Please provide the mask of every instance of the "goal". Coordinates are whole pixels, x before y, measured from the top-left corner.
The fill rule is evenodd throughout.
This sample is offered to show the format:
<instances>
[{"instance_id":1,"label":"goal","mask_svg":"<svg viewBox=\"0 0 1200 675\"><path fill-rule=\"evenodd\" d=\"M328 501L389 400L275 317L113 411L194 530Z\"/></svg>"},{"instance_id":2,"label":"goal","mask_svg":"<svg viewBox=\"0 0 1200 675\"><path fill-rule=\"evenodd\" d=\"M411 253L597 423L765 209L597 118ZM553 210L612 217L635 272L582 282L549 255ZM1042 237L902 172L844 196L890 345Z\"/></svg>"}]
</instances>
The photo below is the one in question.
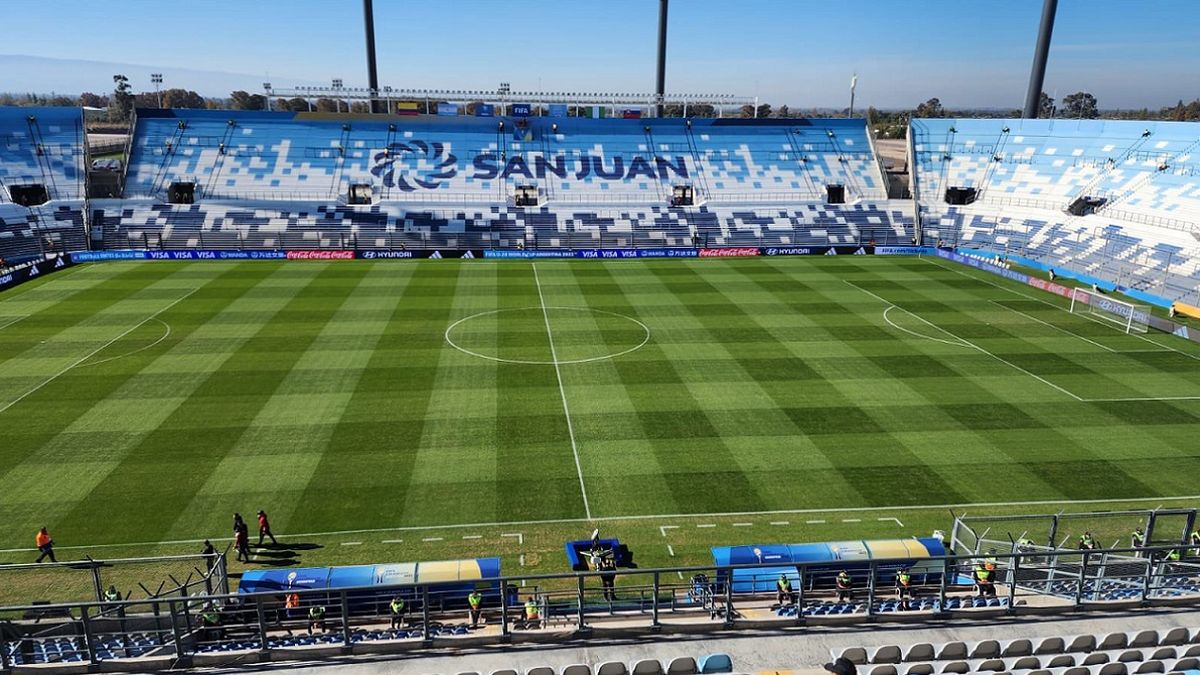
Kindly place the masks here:
<instances>
[{"instance_id":1,"label":"goal","mask_svg":"<svg viewBox=\"0 0 1200 675\"><path fill-rule=\"evenodd\" d=\"M1129 303L1086 290L1077 288L1072 291L1070 313L1086 313L1097 318L1114 324L1126 333L1147 333L1150 313L1148 306Z\"/></svg>"}]
</instances>

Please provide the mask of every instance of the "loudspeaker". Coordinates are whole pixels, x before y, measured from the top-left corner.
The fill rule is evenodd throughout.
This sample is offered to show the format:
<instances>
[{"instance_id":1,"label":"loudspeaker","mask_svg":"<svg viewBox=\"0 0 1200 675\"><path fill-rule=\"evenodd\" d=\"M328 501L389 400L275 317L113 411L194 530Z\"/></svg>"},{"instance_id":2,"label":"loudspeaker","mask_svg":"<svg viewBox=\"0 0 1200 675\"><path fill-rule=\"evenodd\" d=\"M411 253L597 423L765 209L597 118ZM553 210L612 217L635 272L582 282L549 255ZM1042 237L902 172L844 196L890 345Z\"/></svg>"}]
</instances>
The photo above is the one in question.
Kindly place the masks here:
<instances>
[{"instance_id":1,"label":"loudspeaker","mask_svg":"<svg viewBox=\"0 0 1200 675\"><path fill-rule=\"evenodd\" d=\"M170 184L168 190L168 202L172 204L193 204L195 196L195 184L191 182L176 182Z\"/></svg>"},{"instance_id":2,"label":"loudspeaker","mask_svg":"<svg viewBox=\"0 0 1200 675\"><path fill-rule=\"evenodd\" d=\"M538 194L536 186L517 186L514 200L515 206L522 207L530 207L537 206L538 202Z\"/></svg>"},{"instance_id":3,"label":"loudspeaker","mask_svg":"<svg viewBox=\"0 0 1200 675\"><path fill-rule=\"evenodd\" d=\"M15 185L9 187L10 198L12 202L21 206L29 207L38 206L50 200L45 186L41 184L32 184L30 185Z\"/></svg>"},{"instance_id":4,"label":"loudspeaker","mask_svg":"<svg viewBox=\"0 0 1200 675\"><path fill-rule=\"evenodd\" d=\"M965 205L973 203L977 198L977 189L966 187L948 187L945 194L945 202L954 205Z\"/></svg>"},{"instance_id":5,"label":"loudspeaker","mask_svg":"<svg viewBox=\"0 0 1200 675\"><path fill-rule=\"evenodd\" d=\"M826 185L826 203L831 204L845 204L845 185L835 184L830 185Z\"/></svg>"},{"instance_id":6,"label":"loudspeaker","mask_svg":"<svg viewBox=\"0 0 1200 675\"><path fill-rule=\"evenodd\" d=\"M348 196L348 203L352 205L368 205L372 203L373 193L371 186L368 184L352 184L349 189Z\"/></svg>"}]
</instances>

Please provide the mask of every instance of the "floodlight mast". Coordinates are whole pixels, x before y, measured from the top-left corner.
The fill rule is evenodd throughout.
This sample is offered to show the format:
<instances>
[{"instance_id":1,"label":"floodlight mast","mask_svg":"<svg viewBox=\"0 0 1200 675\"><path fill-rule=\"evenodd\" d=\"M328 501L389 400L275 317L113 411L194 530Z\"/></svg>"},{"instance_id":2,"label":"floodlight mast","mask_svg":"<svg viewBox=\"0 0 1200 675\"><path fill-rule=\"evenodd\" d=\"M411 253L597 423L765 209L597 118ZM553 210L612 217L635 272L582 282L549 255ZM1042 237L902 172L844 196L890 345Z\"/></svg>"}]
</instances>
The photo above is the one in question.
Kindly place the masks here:
<instances>
[{"instance_id":1,"label":"floodlight mast","mask_svg":"<svg viewBox=\"0 0 1200 675\"><path fill-rule=\"evenodd\" d=\"M1035 119L1039 116L1041 96L1043 89L1046 67L1057 6L1057 0L1044 0L1043 9L1034 58L1025 105L1023 118Z\"/></svg>"},{"instance_id":2,"label":"floodlight mast","mask_svg":"<svg viewBox=\"0 0 1200 675\"><path fill-rule=\"evenodd\" d=\"M371 94L370 103L370 112L375 113L380 112L378 95L379 89L375 42L375 35L373 15L373 0L363 0L364 23L368 78L368 86Z\"/></svg>"},{"instance_id":3,"label":"floodlight mast","mask_svg":"<svg viewBox=\"0 0 1200 675\"><path fill-rule=\"evenodd\" d=\"M669 0L660 0L658 31L657 65L656 74L656 86L655 93L657 98L656 117L662 118L664 110L663 100L665 93L665 75L668 7Z\"/></svg>"}]
</instances>

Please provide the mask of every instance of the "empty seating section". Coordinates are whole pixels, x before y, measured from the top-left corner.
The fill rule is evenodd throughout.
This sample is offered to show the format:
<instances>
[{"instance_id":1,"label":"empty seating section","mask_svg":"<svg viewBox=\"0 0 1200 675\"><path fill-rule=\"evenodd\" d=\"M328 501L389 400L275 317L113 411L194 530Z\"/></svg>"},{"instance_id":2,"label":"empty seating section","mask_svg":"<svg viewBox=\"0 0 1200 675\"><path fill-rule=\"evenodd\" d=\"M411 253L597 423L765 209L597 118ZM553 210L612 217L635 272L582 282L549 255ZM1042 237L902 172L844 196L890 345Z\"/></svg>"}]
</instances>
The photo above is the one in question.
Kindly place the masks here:
<instances>
[{"instance_id":1,"label":"empty seating section","mask_svg":"<svg viewBox=\"0 0 1200 675\"><path fill-rule=\"evenodd\" d=\"M79 108L0 108L0 204L13 202L14 187L43 185L50 201L82 199L85 195L85 152L82 113Z\"/></svg>"},{"instance_id":2,"label":"empty seating section","mask_svg":"<svg viewBox=\"0 0 1200 675\"><path fill-rule=\"evenodd\" d=\"M694 244L716 246L860 245L875 242L881 245L911 244L912 216L902 204L858 204L835 207L822 204L769 208L700 206L692 210L648 205L622 208L560 207L522 208L481 204L459 207L423 207L386 203L357 207L318 202L208 203L176 206L143 200L93 201L94 224L103 228L106 248L345 248L378 249L407 247L462 248L491 248L523 246L530 248L568 248L690 246Z\"/></svg>"},{"instance_id":3,"label":"empty seating section","mask_svg":"<svg viewBox=\"0 0 1200 675\"><path fill-rule=\"evenodd\" d=\"M1192 123L1088 120L914 119L912 129L923 228L926 238L1019 255L1172 299L1194 295L1200 275L1200 124ZM948 205L948 188L970 188L976 191L974 204Z\"/></svg>"},{"instance_id":4,"label":"empty seating section","mask_svg":"<svg viewBox=\"0 0 1200 675\"><path fill-rule=\"evenodd\" d=\"M848 201L886 198L886 189L861 120L744 120L740 119L607 121L569 118L414 118L394 121L300 113L141 110L139 114L124 196L164 198L172 182L194 183L197 199L329 200L348 196L351 184L370 184L374 198L385 200L503 203L518 185L535 186L541 199L574 203L669 203L674 185L694 186L698 198L735 202L823 201L827 184L844 185Z\"/></svg>"},{"instance_id":5,"label":"empty seating section","mask_svg":"<svg viewBox=\"0 0 1200 675\"><path fill-rule=\"evenodd\" d=\"M83 212L86 171L82 114L78 108L0 108L0 257L11 263L52 250L58 252L86 247Z\"/></svg>"},{"instance_id":6,"label":"empty seating section","mask_svg":"<svg viewBox=\"0 0 1200 675\"><path fill-rule=\"evenodd\" d=\"M854 647L833 651L834 658L843 657L860 666L860 672L876 675L937 675L943 673L1012 673L1016 675L1130 675L1186 671L1200 668L1200 631L1183 627L1092 635L1050 636L1040 638L988 639L971 642L958 641L939 644L919 643L905 646L885 645L872 648Z\"/></svg>"}]
</instances>

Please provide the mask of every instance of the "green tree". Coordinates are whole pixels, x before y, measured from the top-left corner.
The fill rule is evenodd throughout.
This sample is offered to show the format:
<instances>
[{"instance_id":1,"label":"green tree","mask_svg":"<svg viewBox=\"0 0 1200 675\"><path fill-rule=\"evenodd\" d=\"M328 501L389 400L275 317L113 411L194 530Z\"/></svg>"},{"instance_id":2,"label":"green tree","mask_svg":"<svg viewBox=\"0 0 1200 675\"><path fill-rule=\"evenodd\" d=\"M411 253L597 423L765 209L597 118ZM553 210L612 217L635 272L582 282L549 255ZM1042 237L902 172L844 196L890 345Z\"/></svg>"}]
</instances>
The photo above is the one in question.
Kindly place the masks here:
<instances>
[{"instance_id":1,"label":"green tree","mask_svg":"<svg viewBox=\"0 0 1200 675\"><path fill-rule=\"evenodd\" d=\"M780 118L791 118L791 112L788 105L784 104L779 107L775 112L775 117Z\"/></svg>"},{"instance_id":2,"label":"green tree","mask_svg":"<svg viewBox=\"0 0 1200 675\"><path fill-rule=\"evenodd\" d=\"M109 112L110 121L117 122L129 122L133 108L134 97L131 91L128 78L122 74L113 75L114 91L110 99Z\"/></svg>"},{"instance_id":3,"label":"green tree","mask_svg":"<svg viewBox=\"0 0 1200 675\"><path fill-rule=\"evenodd\" d=\"M930 99L923 103L918 105L914 116L921 118L938 118L945 117L945 110L939 99L935 97Z\"/></svg>"},{"instance_id":4,"label":"green tree","mask_svg":"<svg viewBox=\"0 0 1200 675\"><path fill-rule=\"evenodd\" d=\"M108 104L108 97L99 95L89 92L85 92L80 95L80 105L84 107L99 108L105 108Z\"/></svg>"},{"instance_id":5,"label":"green tree","mask_svg":"<svg viewBox=\"0 0 1200 675\"><path fill-rule=\"evenodd\" d=\"M1038 111L1038 118L1051 118L1054 116L1055 108L1055 99L1051 97L1043 91L1040 93Z\"/></svg>"},{"instance_id":6,"label":"green tree","mask_svg":"<svg viewBox=\"0 0 1200 675\"><path fill-rule=\"evenodd\" d=\"M755 107L752 105L748 104L741 107L739 113L740 117L745 118L750 118L754 117Z\"/></svg>"},{"instance_id":7,"label":"green tree","mask_svg":"<svg viewBox=\"0 0 1200 675\"><path fill-rule=\"evenodd\" d=\"M162 106L168 108L193 109L202 109L206 108L206 103L204 98L194 91L180 88L172 88L161 91Z\"/></svg>"},{"instance_id":8,"label":"green tree","mask_svg":"<svg viewBox=\"0 0 1200 675\"><path fill-rule=\"evenodd\" d=\"M1064 97L1062 101L1062 116L1067 118L1086 119L1094 119L1099 117L1098 107L1096 98L1092 94L1085 92L1077 92Z\"/></svg>"},{"instance_id":9,"label":"green tree","mask_svg":"<svg viewBox=\"0 0 1200 675\"><path fill-rule=\"evenodd\" d=\"M266 97L256 94L251 94L243 90L237 90L230 93L230 97L233 108L239 110L265 110L267 106L267 101Z\"/></svg>"}]
</instances>

